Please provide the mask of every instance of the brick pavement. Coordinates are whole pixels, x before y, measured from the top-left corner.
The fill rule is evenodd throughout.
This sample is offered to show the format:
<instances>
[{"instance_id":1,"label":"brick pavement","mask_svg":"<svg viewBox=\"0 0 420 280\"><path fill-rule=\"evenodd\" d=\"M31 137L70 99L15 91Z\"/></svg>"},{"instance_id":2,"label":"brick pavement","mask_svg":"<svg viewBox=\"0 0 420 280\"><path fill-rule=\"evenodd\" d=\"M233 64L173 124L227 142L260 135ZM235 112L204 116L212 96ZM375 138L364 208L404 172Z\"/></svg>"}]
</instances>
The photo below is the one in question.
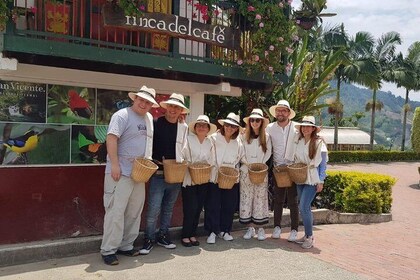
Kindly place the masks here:
<instances>
[{"instance_id":1,"label":"brick pavement","mask_svg":"<svg viewBox=\"0 0 420 280\"><path fill-rule=\"evenodd\" d=\"M306 252L293 244L288 243L285 239L289 233L282 233L281 245L296 251L300 251L322 260L329 262L347 270L365 275L373 279L420 279L420 190L418 186L419 176L417 169L419 162L409 163L369 163L345 165L346 164L329 166L329 170L355 170L365 172L387 174L399 179L393 189L393 204L392 209L393 221L379 224L351 224L321 225L315 226L315 248ZM299 230L303 233L303 227Z\"/></svg>"}]
</instances>

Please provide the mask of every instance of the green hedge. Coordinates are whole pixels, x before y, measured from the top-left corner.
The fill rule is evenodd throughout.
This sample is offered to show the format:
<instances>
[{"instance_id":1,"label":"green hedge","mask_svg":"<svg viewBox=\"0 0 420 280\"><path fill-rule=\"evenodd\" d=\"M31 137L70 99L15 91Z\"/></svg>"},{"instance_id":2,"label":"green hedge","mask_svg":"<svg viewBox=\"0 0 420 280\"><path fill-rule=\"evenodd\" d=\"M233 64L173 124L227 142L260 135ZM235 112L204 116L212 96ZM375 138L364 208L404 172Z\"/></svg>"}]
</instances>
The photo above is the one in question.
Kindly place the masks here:
<instances>
[{"instance_id":1,"label":"green hedge","mask_svg":"<svg viewBox=\"0 0 420 280\"><path fill-rule=\"evenodd\" d=\"M328 171L324 186L324 190L319 194L316 200L316 206L320 208L326 208L340 212L359 213L389 213L391 209L392 199L392 187L395 183L396 179L387 175L347 171Z\"/></svg>"},{"instance_id":2,"label":"green hedge","mask_svg":"<svg viewBox=\"0 0 420 280\"><path fill-rule=\"evenodd\" d=\"M412 152L388 151L329 151L328 155L330 164L331 163L358 162L368 162L391 161L420 161L420 153Z\"/></svg>"}]
</instances>

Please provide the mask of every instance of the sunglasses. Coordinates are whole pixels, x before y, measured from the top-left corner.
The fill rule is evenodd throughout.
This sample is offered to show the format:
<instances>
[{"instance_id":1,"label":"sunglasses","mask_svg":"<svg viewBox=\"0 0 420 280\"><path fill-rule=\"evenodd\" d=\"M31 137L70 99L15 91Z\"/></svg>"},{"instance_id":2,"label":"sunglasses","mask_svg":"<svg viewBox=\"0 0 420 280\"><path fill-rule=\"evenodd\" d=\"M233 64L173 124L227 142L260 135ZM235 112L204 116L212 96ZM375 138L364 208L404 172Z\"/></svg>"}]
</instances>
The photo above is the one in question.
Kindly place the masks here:
<instances>
[{"instance_id":1,"label":"sunglasses","mask_svg":"<svg viewBox=\"0 0 420 280\"><path fill-rule=\"evenodd\" d=\"M249 120L252 124L252 122L260 123L261 121L261 119L259 118L249 118Z\"/></svg>"},{"instance_id":2,"label":"sunglasses","mask_svg":"<svg viewBox=\"0 0 420 280\"><path fill-rule=\"evenodd\" d=\"M224 123L224 125L225 127L238 128L238 126L232 124Z\"/></svg>"}]
</instances>

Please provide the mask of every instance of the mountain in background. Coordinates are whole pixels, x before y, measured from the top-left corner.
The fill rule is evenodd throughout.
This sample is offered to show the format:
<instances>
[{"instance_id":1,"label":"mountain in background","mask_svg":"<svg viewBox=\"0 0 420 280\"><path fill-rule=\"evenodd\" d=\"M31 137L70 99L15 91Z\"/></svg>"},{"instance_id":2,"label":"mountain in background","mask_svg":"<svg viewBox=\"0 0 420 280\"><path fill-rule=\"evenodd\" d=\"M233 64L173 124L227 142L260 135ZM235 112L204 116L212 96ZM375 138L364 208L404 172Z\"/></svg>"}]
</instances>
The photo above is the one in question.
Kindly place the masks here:
<instances>
[{"instance_id":1,"label":"mountain in background","mask_svg":"<svg viewBox=\"0 0 420 280\"><path fill-rule=\"evenodd\" d=\"M405 100L401 97L397 97L390 92L377 91L377 100L382 102L384 106L381 111L376 111L375 122L375 142L389 147L390 143L389 138L393 143L393 149L399 149L401 146L402 136L403 108ZM350 84L341 83L340 99L344 106L343 118L348 118L358 112L364 113L363 117L359 119L357 126L364 131L370 133L370 129L371 111L365 112L366 103L372 99L372 91L368 89L358 87ZM420 102L414 101L409 102L411 109L407 116L406 141L406 149L411 149L411 144L410 137L413 117L413 113L416 107L420 107ZM327 107L321 112L321 118L323 126L334 126L331 122L331 117L328 113ZM333 93L323 97L318 101L324 103L329 99L334 99L336 94ZM336 88L336 81L330 81L331 88ZM411 92L409 97L420 93ZM350 124L345 126L355 126ZM353 117L353 120L357 119Z\"/></svg>"}]
</instances>

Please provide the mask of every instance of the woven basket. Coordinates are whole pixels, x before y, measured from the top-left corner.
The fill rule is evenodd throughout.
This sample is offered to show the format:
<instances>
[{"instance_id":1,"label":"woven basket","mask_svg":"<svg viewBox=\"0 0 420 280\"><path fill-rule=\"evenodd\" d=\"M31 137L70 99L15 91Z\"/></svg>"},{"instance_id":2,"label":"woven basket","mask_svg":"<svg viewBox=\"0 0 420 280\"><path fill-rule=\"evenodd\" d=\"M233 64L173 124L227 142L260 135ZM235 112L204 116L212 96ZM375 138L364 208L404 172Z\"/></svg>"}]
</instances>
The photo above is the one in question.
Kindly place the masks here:
<instances>
[{"instance_id":1,"label":"woven basket","mask_svg":"<svg viewBox=\"0 0 420 280\"><path fill-rule=\"evenodd\" d=\"M275 178L277 187L281 188L285 188L293 186L292 185L292 181L289 175L288 171L287 166L275 166L273 169L273 173Z\"/></svg>"},{"instance_id":2,"label":"woven basket","mask_svg":"<svg viewBox=\"0 0 420 280\"><path fill-rule=\"evenodd\" d=\"M267 175L268 171L268 167L266 164L262 163L253 163L248 165L248 170L249 178L252 184L258 185L263 183Z\"/></svg>"},{"instance_id":3,"label":"woven basket","mask_svg":"<svg viewBox=\"0 0 420 280\"><path fill-rule=\"evenodd\" d=\"M206 183L208 183L210 179L212 166L210 164L204 163L193 163L188 166L189 172L191 176L191 178L194 184L198 185Z\"/></svg>"},{"instance_id":4,"label":"woven basket","mask_svg":"<svg viewBox=\"0 0 420 280\"><path fill-rule=\"evenodd\" d=\"M223 166L219 168L218 173L218 180L217 178L218 184L220 189L232 189L233 185L237 182L239 175L239 171L234 168Z\"/></svg>"},{"instance_id":5,"label":"woven basket","mask_svg":"<svg viewBox=\"0 0 420 280\"><path fill-rule=\"evenodd\" d=\"M135 182L147 182L150 178L155 172L158 168L158 166L150 160L142 158L136 158L134 161L132 170L131 177Z\"/></svg>"},{"instance_id":6,"label":"woven basket","mask_svg":"<svg viewBox=\"0 0 420 280\"><path fill-rule=\"evenodd\" d=\"M292 181L296 183L297 184L303 184L306 182L307 178L308 167L307 164L303 163L295 163L293 164L287 166L287 167L289 175Z\"/></svg>"},{"instance_id":7,"label":"woven basket","mask_svg":"<svg viewBox=\"0 0 420 280\"><path fill-rule=\"evenodd\" d=\"M177 163L175 159L170 159L166 160L163 160L164 178L165 182L170 184L175 183L182 183L186 172L188 167L187 163L185 162L181 163Z\"/></svg>"}]
</instances>

